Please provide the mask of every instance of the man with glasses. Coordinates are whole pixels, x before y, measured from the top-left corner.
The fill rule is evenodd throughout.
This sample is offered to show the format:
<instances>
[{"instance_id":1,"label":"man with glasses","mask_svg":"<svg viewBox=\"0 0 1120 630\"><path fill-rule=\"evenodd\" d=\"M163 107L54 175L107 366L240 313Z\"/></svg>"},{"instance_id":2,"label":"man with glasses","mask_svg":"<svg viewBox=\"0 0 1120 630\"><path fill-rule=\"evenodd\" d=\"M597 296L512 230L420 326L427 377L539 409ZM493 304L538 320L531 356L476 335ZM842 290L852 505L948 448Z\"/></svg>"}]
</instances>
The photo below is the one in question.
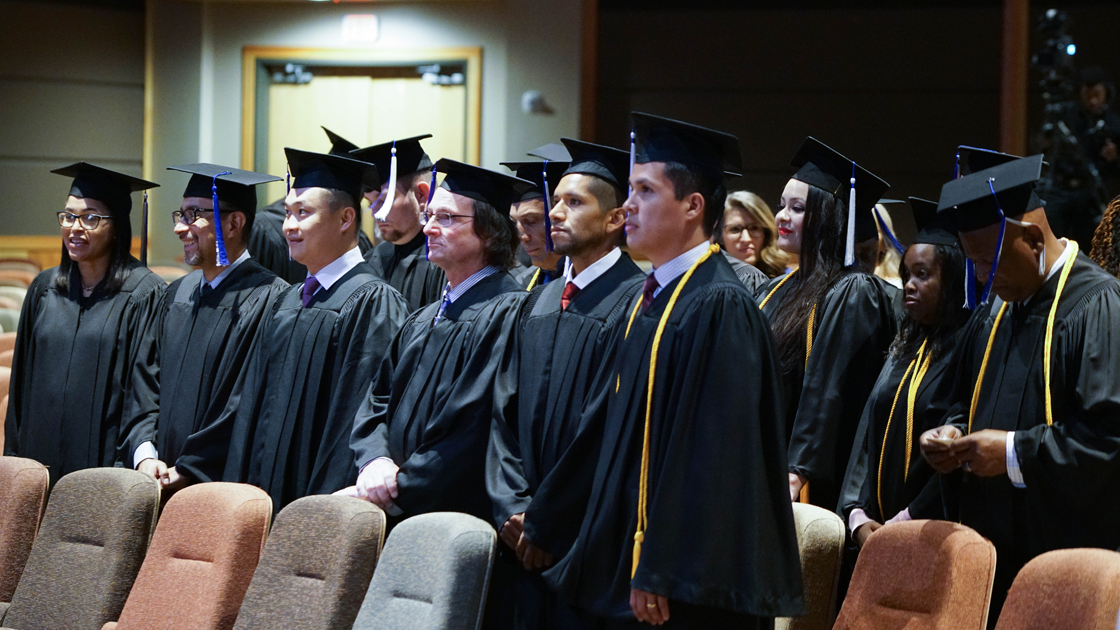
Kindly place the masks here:
<instances>
[{"instance_id":1,"label":"man with glasses","mask_svg":"<svg viewBox=\"0 0 1120 630\"><path fill-rule=\"evenodd\" d=\"M409 309L400 294L377 276L363 259L358 245L359 211L363 182L376 175L373 165L339 156L288 149L284 149L294 181L286 199L285 235L293 258L308 268L305 282L291 286L280 298L259 331L242 387L231 396L224 415L234 421L224 479L255 484L270 494L275 511L305 495L330 493L354 484L358 473L349 441L353 420L368 385Z\"/></svg>"},{"instance_id":2,"label":"man with glasses","mask_svg":"<svg viewBox=\"0 0 1120 630\"><path fill-rule=\"evenodd\" d=\"M121 459L156 479L166 491L174 491L192 482L221 480L228 451L229 425L215 425L248 359L253 338L287 283L252 259L244 244L252 229L257 207L256 186L280 178L212 164L191 164L168 168L190 174L180 208L172 213L174 231L184 246L184 262L198 269L170 284L158 310L156 323L146 335L139 358L130 403L121 432ZM214 206L214 186L218 201L217 215ZM219 252L227 258L224 266L220 261Z\"/></svg>"}]
</instances>

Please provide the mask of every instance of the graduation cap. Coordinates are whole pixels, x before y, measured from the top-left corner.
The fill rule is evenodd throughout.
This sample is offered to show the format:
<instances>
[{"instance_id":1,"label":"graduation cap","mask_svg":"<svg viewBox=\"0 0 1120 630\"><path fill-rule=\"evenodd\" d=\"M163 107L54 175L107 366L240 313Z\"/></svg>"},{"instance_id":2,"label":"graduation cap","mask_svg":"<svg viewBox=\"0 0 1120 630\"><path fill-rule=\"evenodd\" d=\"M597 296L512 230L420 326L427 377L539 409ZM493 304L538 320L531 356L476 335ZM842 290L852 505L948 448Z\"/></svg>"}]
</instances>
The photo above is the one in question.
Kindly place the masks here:
<instances>
[{"instance_id":1,"label":"graduation cap","mask_svg":"<svg viewBox=\"0 0 1120 630\"><path fill-rule=\"evenodd\" d=\"M357 145L339 135L323 126L321 127L328 137L332 145L329 154L333 155L348 156L349 153L359 148Z\"/></svg>"},{"instance_id":2,"label":"graduation cap","mask_svg":"<svg viewBox=\"0 0 1120 630\"><path fill-rule=\"evenodd\" d=\"M533 182L480 167L463 163L442 157L435 165L435 170L444 173L445 177L440 187L452 193L489 204L508 219L508 208L529 189L534 186Z\"/></svg>"},{"instance_id":3,"label":"graduation cap","mask_svg":"<svg viewBox=\"0 0 1120 630\"><path fill-rule=\"evenodd\" d=\"M74 197L94 199L105 204L114 216L123 217L129 216L132 206L131 193L158 187L158 184L85 162L81 161L52 171L52 173L74 178L69 194Z\"/></svg>"},{"instance_id":4,"label":"graduation cap","mask_svg":"<svg viewBox=\"0 0 1120 630\"><path fill-rule=\"evenodd\" d=\"M634 125L632 137L634 152L634 163L642 164L653 162L676 162L720 173L726 173L737 176L742 174L742 164L739 140L733 135L687 123L644 113L631 112Z\"/></svg>"},{"instance_id":5,"label":"graduation cap","mask_svg":"<svg viewBox=\"0 0 1120 630\"><path fill-rule=\"evenodd\" d=\"M361 202L363 182L374 182L373 188L380 188L377 169L373 164L337 155L317 153L289 148L284 148L289 168L293 178L292 187L297 188L319 187L341 190L352 195L356 204Z\"/></svg>"},{"instance_id":6,"label":"graduation cap","mask_svg":"<svg viewBox=\"0 0 1120 630\"><path fill-rule=\"evenodd\" d=\"M908 198L915 222L918 228L918 233L913 242L917 244L946 245L959 246L959 240L957 236L951 212L939 212L937 202L914 197Z\"/></svg>"},{"instance_id":7,"label":"graduation cap","mask_svg":"<svg viewBox=\"0 0 1120 630\"><path fill-rule=\"evenodd\" d=\"M544 161L538 162L504 162L500 164L514 171L516 177L533 183L534 187L523 192L517 202L544 197L545 203L544 221L545 225L545 247L547 252L552 253L554 249L551 237L551 221L548 211L551 206L551 189L563 176L569 165L570 156L564 146L552 143L530 150L527 154L534 157L539 157Z\"/></svg>"},{"instance_id":8,"label":"graduation cap","mask_svg":"<svg viewBox=\"0 0 1120 630\"><path fill-rule=\"evenodd\" d=\"M388 183L386 197L380 208L374 215L375 219L381 221L386 220L395 200L398 174L402 172L408 174L431 168L433 163L420 144L420 140L431 138L431 133L407 138L401 139L350 151L349 156L375 165L381 181Z\"/></svg>"},{"instance_id":9,"label":"graduation cap","mask_svg":"<svg viewBox=\"0 0 1120 630\"><path fill-rule=\"evenodd\" d=\"M255 185L281 180L280 178L270 175L207 163L199 163L167 167L169 170L191 173L191 177L182 197L212 198L213 205L218 265L228 266L229 262L225 247L219 205L219 201L223 201L250 216L255 215L257 200Z\"/></svg>"},{"instance_id":10,"label":"graduation cap","mask_svg":"<svg viewBox=\"0 0 1120 630\"><path fill-rule=\"evenodd\" d=\"M970 174L1017 160L1023 157L986 149L961 145L957 149L955 172L954 178L970 175ZM1028 203L1033 204L1032 208L1042 206L1043 203L1032 190L1032 196ZM1045 160L1042 165L1047 166Z\"/></svg>"},{"instance_id":11,"label":"graduation cap","mask_svg":"<svg viewBox=\"0 0 1120 630\"><path fill-rule=\"evenodd\" d=\"M128 219L132 206L131 193L158 187L158 184L85 162L80 161L50 172L73 178L69 195L80 198L94 199L105 204L112 216ZM143 198L141 244L141 263L146 266L147 259L148 207L146 191ZM126 227L117 236L131 238L131 227L125 220Z\"/></svg>"},{"instance_id":12,"label":"graduation cap","mask_svg":"<svg viewBox=\"0 0 1120 630\"><path fill-rule=\"evenodd\" d=\"M591 175L599 178L611 184L618 189L625 189L628 181L629 167L629 154L625 151L609 147L567 138L561 138L571 157L571 163L564 175L575 173Z\"/></svg>"},{"instance_id":13,"label":"graduation cap","mask_svg":"<svg viewBox=\"0 0 1120 630\"><path fill-rule=\"evenodd\" d=\"M1041 205L1034 193L1034 187L1040 176L1044 157L1040 154L1003 163L950 181L943 185L938 210L943 213L952 210L955 225L958 232L968 232L999 224L999 229L995 255L979 304L986 303L998 266L1008 217L1016 217ZM975 271L970 259L966 264L966 306L974 309L977 303L973 294Z\"/></svg>"},{"instance_id":14,"label":"graduation cap","mask_svg":"<svg viewBox=\"0 0 1120 630\"><path fill-rule=\"evenodd\" d=\"M531 150L527 152L527 155L551 162L571 162L571 155L564 144L550 143Z\"/></svg>"},{"instance_id":15,"label":"graduation cap","mask_svg":"<svg viewBox=\"0 0 1120 630\"><path fill-rule=\"evenodd\" d=\"M845 265L854 264L854 245L858 238L857 233L864 232L862 240L871 238L867 228L868 222L873 228L875 221L871 211L882 196L890 187L888 183L813 137L807 137L791 161L791 165L799 169L791 178L817 187L841 199L847 193L849 210L845 259Z\"/></svg>"}]
</instances>

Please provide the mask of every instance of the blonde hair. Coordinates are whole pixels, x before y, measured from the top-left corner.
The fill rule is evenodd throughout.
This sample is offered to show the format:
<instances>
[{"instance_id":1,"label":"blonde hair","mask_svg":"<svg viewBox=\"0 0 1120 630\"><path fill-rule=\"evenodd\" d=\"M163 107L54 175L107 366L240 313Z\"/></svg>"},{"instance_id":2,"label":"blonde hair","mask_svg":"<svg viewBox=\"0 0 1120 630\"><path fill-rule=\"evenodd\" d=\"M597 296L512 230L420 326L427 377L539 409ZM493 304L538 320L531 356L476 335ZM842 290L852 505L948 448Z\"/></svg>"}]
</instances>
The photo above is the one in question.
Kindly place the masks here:
<instances>
[{"instance_id":1,"label":"blonde hair","mask_svg":"<svg viewBox=\"0 0 1120 630\"><path fill-rule=\"evenodd\" d=\"M785 272L788 256L777 247L776 234L777 230L773 212L762 198L750 191L736 191L729 194L726 201L724 213L730 210L736 210L742 212L751 217L764 228L764 236L762 246L756 257L756 262L754 266L771 278L779 276ZM717 229L717 237L719 244L723 247L722 236L724 221L722 216Z\"/></svg>"},{"instance_id":2,"label":"blonde hair","mask_svg":"<svg viewBox=\"0 0 1120 630\"><path fill-rule=\"evenodd\" d=\"M899 267L901 260L901 256L888 241L877 220L876 225L879 240L880 254L877 258L877 263L873 274L892 284L901 288L902 281L899 272ZM872 211L893 234L894 230L893 222L890 213L884 210L882 205L876 205Z\"/></svg>"}]
</instances>

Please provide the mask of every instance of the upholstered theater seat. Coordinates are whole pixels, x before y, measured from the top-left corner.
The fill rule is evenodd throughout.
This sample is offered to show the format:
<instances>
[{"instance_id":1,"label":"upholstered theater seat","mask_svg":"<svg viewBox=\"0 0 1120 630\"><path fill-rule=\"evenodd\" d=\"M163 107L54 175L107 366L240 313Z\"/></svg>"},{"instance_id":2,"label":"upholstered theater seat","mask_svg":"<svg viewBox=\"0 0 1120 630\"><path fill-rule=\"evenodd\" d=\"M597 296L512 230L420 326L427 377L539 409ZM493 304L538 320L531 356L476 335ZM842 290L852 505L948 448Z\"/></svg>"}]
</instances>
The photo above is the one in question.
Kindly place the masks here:
<instances>
[{"instance_id":1,"label":"upholstered theater seat","mask_svg":"<svg viewBox=\"0 0 1120 630\"><path fill-rule=\"evenodd\" d=\"M151 546L116 624L105 624L107 629L129 630L161 628L189 628L193 630L226 629L232 628L265 542L272 511L271 499L262 489L244 484L215 482L195 484L175 493L166 504L152 540Z\"/></svg>"},{"instance_id":2,"label":"upholstered theater seat","mask_svg":"<svg viewBox=\"0 0 1120 630\"><path fill-rule=\"evenodd\" d=\"M971 528L949 522L917 520L884 526L870 537L860 553L849 590L834 629L985 630L996 562L995 547Z\"/></svg>"},{"instance_id":3,"label":"upholstered theater seat","mask_svg":"<svg viewBox=\"0 0 1120 630\"><path fill-rule=\"evenodd\" d=\"M399 524L390 534L353 628L357 630L393 629L398 630L469 630L478 628L481 623L497 541L496 533L488 523L469 515L453 513L432 513L412 517Z\"/></svg>"},{"instance_id":4,"label":"upholstered theater seat","mask_svg":"<svg viewBox=\"0 0 1120 630\"><path fill-rule=\"evenodd\" d=\"M0 604L10 603L12 596L29 557L47 499L49 483L49 476L46 467L33 460L15 457L0 457Z\"/></svg>"},{"instance_id":5,"label":"upholstered theater seat","mask_svg":"<svg viewBox=\"0 0 1120 630\"><path fill-rule=\"evenodd\" d=\"M59 479L52 491L28 560L1 625L18 630L53 628L72 630L95 630L119 615L148 548L158 509L159 489L155 480L137 471L118 468L95 468L73 472Z\"/></svg>"},{"instance_id":6,"label":"upholstered theater seat","mask_svg":"<svg viewBox=\"0 0 1120 630\"><path fill-rule=\"evenodd\" d=\"M995 630L1112 630L1117 627L1120 610L1120 553L1099 549L1071 549L1048 552L1033 559L1018 573L1009 592Z\"/></svg>"},{"instance_id":7,"label":"upholstered theater seat","mask_svg":"<svg viewBox=\"0 0 1120 630\"><path fill-rule=\"evenodd\" d=\"M805 503L792 503L793 511L802 568L807 614L796 618L780 618L775 620L775 630L828 630L832 625L835 614L837 589L844 546L846 539L846 528L841 518L831 511Z\"/></svg>"}]
</instances>

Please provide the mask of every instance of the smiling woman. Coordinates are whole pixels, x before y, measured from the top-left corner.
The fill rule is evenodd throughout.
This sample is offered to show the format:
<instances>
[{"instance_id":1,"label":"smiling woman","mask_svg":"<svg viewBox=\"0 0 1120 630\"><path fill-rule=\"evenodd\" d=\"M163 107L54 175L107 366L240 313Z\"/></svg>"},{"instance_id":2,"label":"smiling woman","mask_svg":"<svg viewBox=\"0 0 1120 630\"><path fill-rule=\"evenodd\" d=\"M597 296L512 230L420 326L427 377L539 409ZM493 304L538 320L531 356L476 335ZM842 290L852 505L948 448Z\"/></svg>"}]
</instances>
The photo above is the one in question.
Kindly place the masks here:
<instances>
[{"instance_id":1,"label":"smiling woman","mask_svg":"<svg viewBox=\"0 0 1120 630\"><path fill-rule=\"evenodd\" d=\"M118 460L118 435L134 376L139 342L154 319L165 284L129 254L131 192L151 188L155 184L83 162L53 172L74 178L64 211L57 212L63 244L60 266L41 273L29 288L20 321L14 358L6 428L5 453L35 459L48 466L53 481L72 471L90 467L113 466Z\"/></svg>"}]
</instances>

